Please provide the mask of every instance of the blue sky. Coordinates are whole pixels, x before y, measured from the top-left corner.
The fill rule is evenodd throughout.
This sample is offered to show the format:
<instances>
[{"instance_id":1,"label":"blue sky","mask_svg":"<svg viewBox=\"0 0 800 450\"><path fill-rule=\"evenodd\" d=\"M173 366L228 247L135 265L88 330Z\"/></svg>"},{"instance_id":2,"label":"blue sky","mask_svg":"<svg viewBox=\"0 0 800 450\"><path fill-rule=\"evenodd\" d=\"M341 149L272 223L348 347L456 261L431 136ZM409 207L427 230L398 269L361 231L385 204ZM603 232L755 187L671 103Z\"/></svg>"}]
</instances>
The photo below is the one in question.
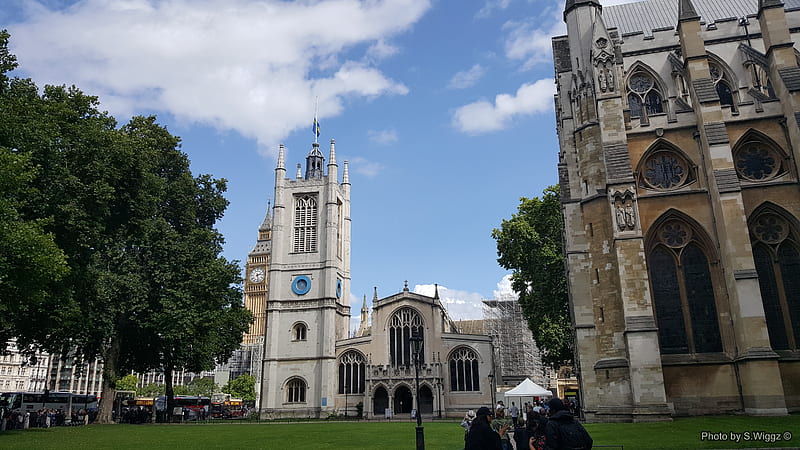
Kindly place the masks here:
<instances>
[{"instance_id":1,"label":"blue sky","mask_svg":"<svg viewBox=\"0 0 800 450\"><path fill-rule=\"evenodd\" d=\"M195 174L208 173L227 180L230 205L219 227L226 237L225 257L244 261L255 240L272 194L278 144L286 144L288 175L311 148L314 99L319 98L320 141L327 158L329 139L336 139L337 161L350 160L352 237L351 286L353 314L357 315L364 295L370 300L375 285L381 298L401 290L406 279L410 288L429 295L437 282L453 318L480 318L480 301L508 289L502 279L509 273L498 266L491 231L515 211L521 196L538 196L546 186L557 183L557 141L552 96L555 91L549 37L564 33L561 0L333 0L329 1L163 0L4 0L0 25L12 34L11 47L21 65L17 75L33 78L39 84L73 84L96 96L121 123L134 114L156 114L172 133L181 137Z\"/></svg>"}]
</instances>

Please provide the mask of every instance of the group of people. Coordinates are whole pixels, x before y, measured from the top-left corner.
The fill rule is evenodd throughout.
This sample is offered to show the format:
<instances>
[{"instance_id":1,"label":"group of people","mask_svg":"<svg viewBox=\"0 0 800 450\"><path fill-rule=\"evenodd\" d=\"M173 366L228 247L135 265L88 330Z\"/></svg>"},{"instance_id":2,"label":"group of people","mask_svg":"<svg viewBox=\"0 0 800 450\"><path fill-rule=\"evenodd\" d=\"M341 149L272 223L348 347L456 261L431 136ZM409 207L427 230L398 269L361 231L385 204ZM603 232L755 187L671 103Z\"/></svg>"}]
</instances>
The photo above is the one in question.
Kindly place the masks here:
<instances>
[{"instance_id":1,"label":"group of people","mask_svg":"<svg viewBox=\"0 0 800 450\"><path fill-rule=\"evenodd\" d=\"M555 397L543 405L525 404L522 411L512 402L511 408L506 408L501 400L494 410L483 406L476 411L469 410L460 425L465 428L465 450L529 450L591 449L593 440L585 429L575 417L569 407L560 399ZM521 420L520 411L525 419Z\"/></svg>"},{"instance_id":2,"label":"group of people","mask_svg":"<svg viewBox=\"0 0 800 450\"><path fill-rule=\"evenodd\" d=\"M88 411L84 409L73 409L69 417L70 421L67 423L67 413L62 409L53 409L43 408L33 411L8 410L4 407L0 413L0 430L24 429L37 427L42 428L47 428L55 426L72 425L83 425L94 421L96 415L96 411Z\"/></svg>"}]
</instances>

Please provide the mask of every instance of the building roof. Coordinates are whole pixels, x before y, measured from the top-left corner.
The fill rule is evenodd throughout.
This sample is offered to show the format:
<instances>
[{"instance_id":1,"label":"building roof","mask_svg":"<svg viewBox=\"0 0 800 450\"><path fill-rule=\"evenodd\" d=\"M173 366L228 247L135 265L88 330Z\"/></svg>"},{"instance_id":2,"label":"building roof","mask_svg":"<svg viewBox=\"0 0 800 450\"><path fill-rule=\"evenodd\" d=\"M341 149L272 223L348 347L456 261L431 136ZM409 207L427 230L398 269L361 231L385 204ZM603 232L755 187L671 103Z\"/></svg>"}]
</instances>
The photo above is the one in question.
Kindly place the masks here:
<instances>
[{"instance_id":1,"label":"building roof","mask_svg":"<svg viewBox=\"0 0 800 450\"><path fill-rule=\"evenodd\" d=\"M653 31L675 28L678 21L679 0L646 0L638 2L603 7L602 13L605 24L609 28L616 27L622 35L642 32L646 35L651 35ZM691 0L703 23L709 23L741 18L747 16L755 16L758 11L758 0ZM800 9L800 0L784 0L786 10Z\"/></svg>"}]
</instances>

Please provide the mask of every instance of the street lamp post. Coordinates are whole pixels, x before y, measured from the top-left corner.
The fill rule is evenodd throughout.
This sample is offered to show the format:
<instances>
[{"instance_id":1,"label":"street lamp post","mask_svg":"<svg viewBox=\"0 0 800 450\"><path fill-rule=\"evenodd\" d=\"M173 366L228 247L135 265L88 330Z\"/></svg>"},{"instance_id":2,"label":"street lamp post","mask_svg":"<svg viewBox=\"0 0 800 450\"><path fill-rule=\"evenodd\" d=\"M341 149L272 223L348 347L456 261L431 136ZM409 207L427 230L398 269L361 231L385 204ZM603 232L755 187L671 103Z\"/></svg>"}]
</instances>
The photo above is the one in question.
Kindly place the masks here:
<instances>
[{"instance_id":1,"label":"street lamp post","mask_svg":"<svg viewBox=\"0 0 800 450\"><path fill-rule=\"evenodd\" d=\"M494 398L495 398L494 377L494 373L489 373L488 376L490 383L490 394L492 409L496 408L495 407L495 402Z\"/></svg>"},{"instance_id":2,"label":"street lamp post","mask_svg":"<svg viewBox=\"0 0 800 450\"><path fill-rule=\"evenodd\" d=\"M422 347L423 339L418 330L413 332L412 336L409 339L413 347L415 372L416 396L416 403L417 409L416 414L417 418L416 437L416 450L424 450L425 447L424 442L424 433L422 425L420 401L419 400L419 358Z\"/></svg>"}]
</instances>

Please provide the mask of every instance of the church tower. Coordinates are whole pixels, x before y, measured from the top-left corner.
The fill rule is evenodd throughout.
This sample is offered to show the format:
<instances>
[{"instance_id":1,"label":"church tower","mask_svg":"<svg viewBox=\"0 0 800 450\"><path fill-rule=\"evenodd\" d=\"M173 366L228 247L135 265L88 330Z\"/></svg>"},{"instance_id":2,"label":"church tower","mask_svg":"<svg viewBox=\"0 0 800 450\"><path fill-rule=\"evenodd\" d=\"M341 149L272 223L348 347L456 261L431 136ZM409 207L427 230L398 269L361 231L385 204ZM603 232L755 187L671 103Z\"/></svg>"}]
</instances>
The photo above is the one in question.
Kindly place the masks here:
<instances>
[{"instance_id":1,"label":"church tower","mask_svg":"<svg viewBox=\"0 0 800 450\"><path fill-rule=\"evenodd\" d=\"M244 297L245 307L252 312L254 319L248 331L243 337L242 345L247 346L256 344L260 346L263 342L265 331L268 284L267 274L270 262L272 238L272 222L271 209L268 204L266 216L258 231L258 239L253 249L248 255L246 266L246 277L244 283Z\"/></svg>"},{"instance_id":2,"label":"church tower","mask_svg":"<svg viewBox=\"0 0 800 450\"><path fill-rule=\"evenodd\" d=\"M271 261L268 267L268 286L264 353L260 393L261 416L267 418L290 415L300 417L320 417L333 410L336 391L336 340L348 338L350 314L349 298L350 284L350 187L347 160L344 164L341 184L339 180L334 141L331 140L327 174L324 173L324 157L316 142L307 156L305 176L299 171L294 181L286 177L285 150L281 144L277 165L271 230L272 238Z\"/></svg>"}]
</instances>

